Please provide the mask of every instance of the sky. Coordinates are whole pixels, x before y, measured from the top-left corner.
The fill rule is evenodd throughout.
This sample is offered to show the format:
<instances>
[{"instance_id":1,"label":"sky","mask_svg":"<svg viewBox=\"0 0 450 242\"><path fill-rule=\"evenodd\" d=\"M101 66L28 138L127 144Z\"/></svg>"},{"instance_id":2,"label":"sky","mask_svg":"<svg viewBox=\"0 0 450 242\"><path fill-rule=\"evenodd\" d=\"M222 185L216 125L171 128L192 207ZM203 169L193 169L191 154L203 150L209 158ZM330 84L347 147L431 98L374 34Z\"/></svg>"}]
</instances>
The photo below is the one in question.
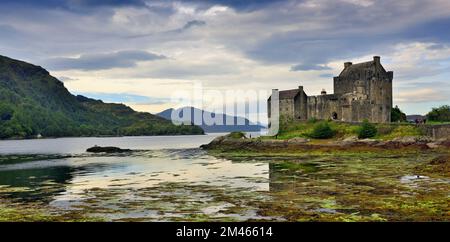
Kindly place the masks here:
<instances>
[{"instance_id":1,"label":"sky","mask_svg":"<svg viewBox=\"0 0 450 242\"><path fill-rule=\"evenodd\" d=\"M0 55L22 60L44 67L54 76L61 80L70 92L108 101L124 103L137 110L155 113L180 104L171 99L174 92L181 90L192 90L194 83L200 83L204 89L222 92L229 90L251 90L292 89L302 85L308 95L318 95L322 89L332 92L333 76L338 76L346 60L355 63L372 60L373 56L381 56L381 62L386 69L394 71L394 103L408 114L425 114L433 107L450 103L450 0L399 0L395 1L373 0L268 0L253 0L239 1L213 0L209 1L195 0L96 0L2 0L0 7ZM205 102L203 108L210 109L218 102Z\"/></svg>"}]
</instances>

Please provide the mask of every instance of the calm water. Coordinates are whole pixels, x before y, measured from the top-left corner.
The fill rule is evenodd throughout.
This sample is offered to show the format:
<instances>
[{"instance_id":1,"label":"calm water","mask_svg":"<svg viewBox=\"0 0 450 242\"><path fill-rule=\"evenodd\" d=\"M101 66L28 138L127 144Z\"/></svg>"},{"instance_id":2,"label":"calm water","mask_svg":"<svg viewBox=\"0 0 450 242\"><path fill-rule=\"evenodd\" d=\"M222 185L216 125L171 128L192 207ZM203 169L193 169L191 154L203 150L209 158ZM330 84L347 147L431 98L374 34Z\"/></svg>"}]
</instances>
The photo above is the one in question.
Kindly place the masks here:
<instances>
[{"instance_id":1,"label":"calm water","mask_svg":"<svg viewBox=\"0 0 450 242\"><path fill-rule=\"evenodd\" d=\"M95 145L102 146L114 146L122 148L145 150L170 149L176 149L197 148L202 144L208 143L214 138L223 134L217 133L212 134L202 135L170 136L156 136L118 137L114 137L98 138L94 137L84 138L68 138L46 139L18 140L0 140L0 154L77 154L84 153L86 149Z\"/></svg>"},{"instance_id":2,"label":"calm water","mask_svg":"<svg viewBox=\"0 0 450 242\"><path fill-rule=\"evenodd\" d=\"M177 221L282 220L294 221L311 220L339 221L382 220L448 220L449 179L445 177L430 177L423 174L417 174L414 168L418 161L427 160L429 156L381 157L370 157L370 164L367 157L351 156L307 156L287 159L278 157L243 158L230 160L211 156L198 148L202 144L207 143L220 134L200 136L89 138L72 138L12 141L0 141L0 152L5 158L0 163L0 199L20 206L44 208L47 213L53 216L61 215L68 218L80 215L90 218L99 218L115 221ZM84 151L93 145L114 146L140 150L129 154L88 154ZM417 211L411 208L419 203ZM29 161L23 160L32 157Z\"/></svg>"}]
</instances>

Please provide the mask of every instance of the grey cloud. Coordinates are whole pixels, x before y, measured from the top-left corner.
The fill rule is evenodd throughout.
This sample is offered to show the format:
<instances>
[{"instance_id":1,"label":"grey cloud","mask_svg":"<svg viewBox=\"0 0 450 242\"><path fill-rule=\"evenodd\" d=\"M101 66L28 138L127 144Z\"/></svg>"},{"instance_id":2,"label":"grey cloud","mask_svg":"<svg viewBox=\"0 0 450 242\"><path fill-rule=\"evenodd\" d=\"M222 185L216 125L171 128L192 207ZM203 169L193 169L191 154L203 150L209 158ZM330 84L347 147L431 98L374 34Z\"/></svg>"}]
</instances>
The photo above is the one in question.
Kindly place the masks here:
<instances>
[{"instance_id":1,"label":"grey cloud","mask_svg":"<svg viewBox=\"0 0 450 242\"><path fill-rule=\"evenodd\" d=\"M293 66L292 66L290 70L293 71L301 71L318 70L330 70L331 68L327 66L324 66L312 64L298 64Z\"/></svg>"},{"instance_id":2,"label":"grey cloud","mask_svg":"<svg viewBox=\"0 0 450 242\"><path fill-rule=\"evenodd\" d=\"M165 56L152 53L144 51L132 50L134 51L122 51L110 53L94 54L88 54L82 55L78 58L66 58L62 57L50 59L44 62L49 69L54 70L67 70L71 69L88 70L97 70L117 68L123 68L132 67L136 66L136 63L140 61L150 61L163 59L167 58Z\"/></svg>"},{"instance_id":3,"label":"grey cloud","mask_svg":"<svg viewBox=\"0 0 450 242\"><path fill-rule=\"evenodd\" d=\"M191 20L193 21L189 21L181 27L179 28L167 31L163 31L158 33L153 33L135 34L127 36L124 37L127 39L131 39L148 37L159 38L166 38L172 34L178 34L193 28L202 26L206 25L206 21L196 20Z\"/></svg>"},{"instance_id":4,"label":"grey cloud","mask_svg":"<svg viewBox=\"0 0 450 242\"><path fill-rule=\"evenodd\" d=\"M63 81L61 82L66 82L75 81L79 79L64 76L60 76L59 78L58 76L58 80Z\"/></svg>"},{"instance_id":5,"label":"grey cloud","mask_svg":"<svg viewBox=\"0 0 450 242\"><path fill-rule=\"evenodd\" d=\"M206 22L204 21L197 20L193 20L188 22L183 26L182 30L183 28L184 30L197 26L201 26L206 25Z\"/></svg>"},{"instance_id":6,"label":"grey cloud","mask_svg":"<svg viewBox=\"0 0 450 242\"><path fill-rule=\"evenodd\" d=\"M179 79L187 79L203 77L208 76L212 76L232 74L236 74L238 71L234 66L228 65L217 66L213 64L209 65L208 64L186 65L182 65L175 63L173 63L166 66L154 69L150 69L140 73L136 73L133 77L142 78L149 78L172 79L172 78Z\"/></svg>"},{"instance_id":7,"label":"grey cloud","mask_svg":"<svg viewBox=\"0 0 450 242\"><path fill-rule=\"evenodd\" d=\"M345 59L350 60L355 57L366 55L376 55L389 54L395 44L422 40L424 35L433 36L435 40L445 40L448 33L440 28L429 26L426 32L417 30L416 26L421 24L425 19L429 22L433 17L426 13L432 7L436 8L438 4L429 3L407 2L407 12L401 2L394 2L375 1L373 5L366 7L353 4L335 1L331 1L322 5L318 4L317 11L301 7L297 8L293 11L287 11L283 8L267 10L267 17L265 21L268 26L289 24L294 22L298 24L298 30L292 24L293 30L287 31L275 31L266 37L257 39L253 44L243 50L247 57L267 63L282 63L291 64L300 62L312 67L335 60ZM444 18L439 21L432 21L439 26L443 26L450 21ZM286 12L281 18L282 10ZM441 46L436 44L435 49ZM301 67L297 69L310 69ZM270 11L273 15L268 15Z\"/></svg>"},{"instance_id":8,"label":"grey cloud","mask_svg":"<svg viewBox=\"0 0 450 242\"><path fill-rule=\"evenodd\" d=\"M427 47L428 49L433 50L441 50L447 48L446 45L442 44L434 44L432 45Z\"/></svg>"}]
</instances>

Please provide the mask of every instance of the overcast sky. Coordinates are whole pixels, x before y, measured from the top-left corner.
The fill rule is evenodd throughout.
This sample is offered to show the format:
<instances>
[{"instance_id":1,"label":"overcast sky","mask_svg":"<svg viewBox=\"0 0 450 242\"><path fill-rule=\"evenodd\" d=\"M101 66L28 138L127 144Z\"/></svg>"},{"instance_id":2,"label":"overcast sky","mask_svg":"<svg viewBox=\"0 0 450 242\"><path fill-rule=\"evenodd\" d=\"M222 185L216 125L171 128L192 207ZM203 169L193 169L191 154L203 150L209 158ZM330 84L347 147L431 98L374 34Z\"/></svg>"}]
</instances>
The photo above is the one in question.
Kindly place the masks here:
<instances>
[{"instance_id":1,"label":"overcast sky","mask_svg":"<svg viewBox=\"0 0 450 242\"><path fill-rule=\"evenodd\" d=\"M114 102L123 102L138 110L156 112L174 106L169 99L174 90L191 89L193 81L200 81L204 88L215 90L238 89L269 90L273 88L290 89L303 85L308 95L318 95L323 88L332 93L332 77L339 74L345 61L359 62L372 60L372 56L379 55L385 68L394 71L394 103L409 114L424 114L432 107L450 103L450 0L399 0L395 1L371 0L266 1L262 0L231 1L219 0L206 1L194 0L170 1L131 0L127 1L111 0L92 1L88 0L2 0L0 6L0 54L40 65L49 70L52 75L62 80L71 92Z\"/></svg>"}]
</instances>

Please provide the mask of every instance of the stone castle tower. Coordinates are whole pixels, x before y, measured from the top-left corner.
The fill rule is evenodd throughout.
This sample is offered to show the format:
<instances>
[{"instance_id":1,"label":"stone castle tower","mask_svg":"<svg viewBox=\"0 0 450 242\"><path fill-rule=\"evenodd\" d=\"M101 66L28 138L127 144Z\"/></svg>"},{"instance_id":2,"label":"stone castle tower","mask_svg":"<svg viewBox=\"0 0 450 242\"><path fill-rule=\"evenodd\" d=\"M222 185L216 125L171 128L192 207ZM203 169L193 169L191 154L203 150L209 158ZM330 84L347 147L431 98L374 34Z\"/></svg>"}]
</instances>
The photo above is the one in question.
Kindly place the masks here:
<instances>
[{"instance_id":1,"label":"stone castle tower","mask_svg":"<svg viewBox=\"0 0 450 242\"><path fill-rule=\"evenodd\" d=\"M361 122L366 119L374 123L387 123L391 121L392 98L392 88L393 72L385 70L381 64L379 56L374 56L372 61L355 64L348 62L344 63L344 68L338 76L334 78L334 94L327 94L324 89L319 96L308 96L300 85L298 89L287 90L279 92L279 109L280 117L296 120L306 120L310 118L325 119L330 119L351 122ZM268 98L268 107L270 111L271 105L271 97ZM271 112L269 111L269 121L270 119Z\"/></svg>"}]
</instances>

